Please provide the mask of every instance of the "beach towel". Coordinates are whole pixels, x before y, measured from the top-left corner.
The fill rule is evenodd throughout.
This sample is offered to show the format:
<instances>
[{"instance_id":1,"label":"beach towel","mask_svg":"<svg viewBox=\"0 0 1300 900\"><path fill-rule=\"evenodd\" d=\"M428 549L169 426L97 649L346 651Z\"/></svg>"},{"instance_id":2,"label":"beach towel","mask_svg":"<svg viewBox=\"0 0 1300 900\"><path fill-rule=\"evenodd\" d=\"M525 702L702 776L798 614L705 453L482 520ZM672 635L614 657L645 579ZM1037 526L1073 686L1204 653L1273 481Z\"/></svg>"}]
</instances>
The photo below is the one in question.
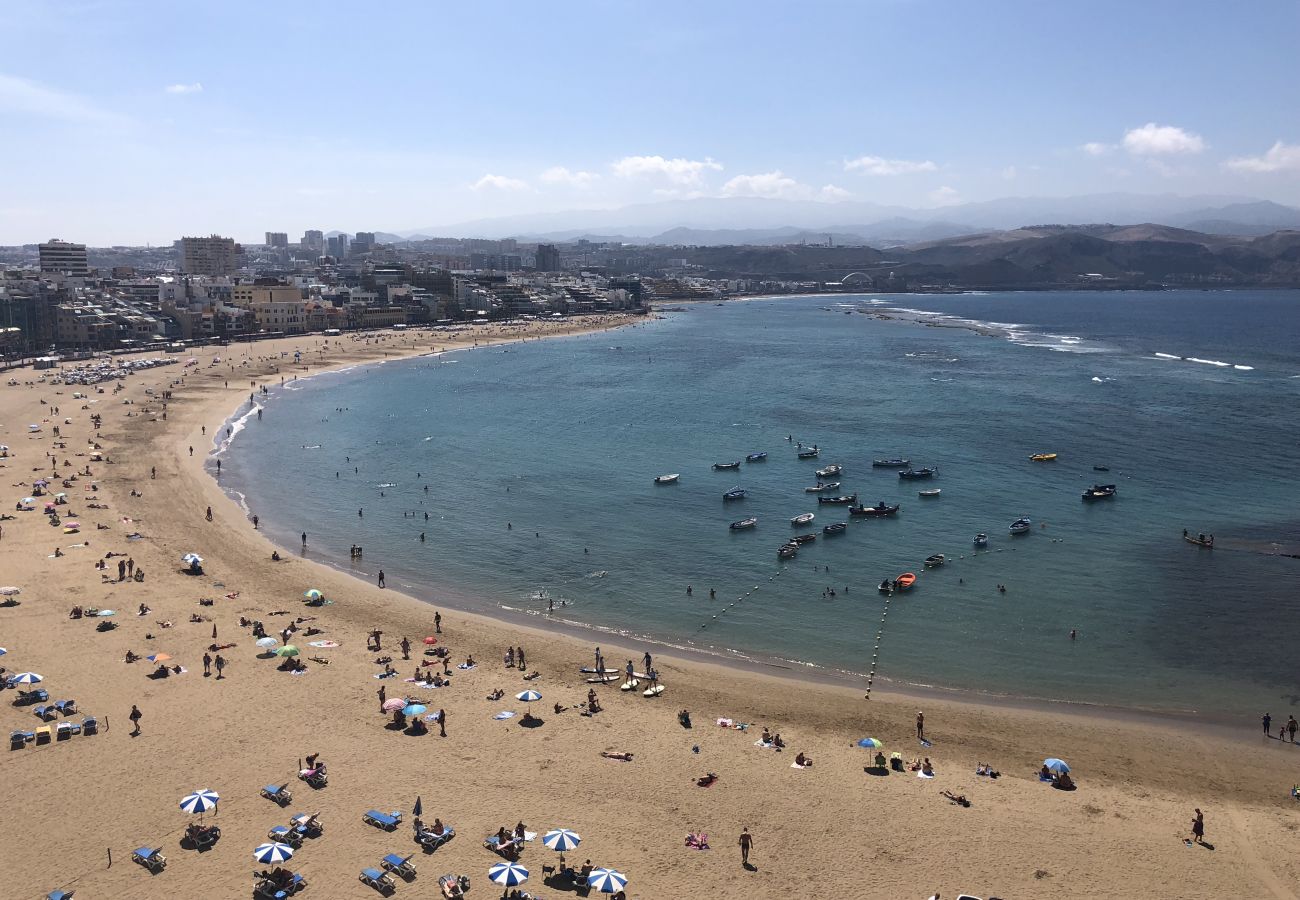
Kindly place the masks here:
<instances>
[{"instance_id":1,"label":"beach towel","mask_svg":"<svg viewBox=\"0 0 1300 900\"><path fill-rule=\"evenodd\" d=\"M513 717L517 714L512 711L502 711L493 716L494 719L499 720L503 720L508 719Z\"/></svg>"},{"instance_id":2,"label":"beach towel","mask_svg":"<svg viewBox=\"0 0 1300 900\"><path fill-rule=\"evenodd\" d=\"M309 642L309 646L317 648L336 648L340 646L338 642L329 640L317 641Z\"/></svg>"},{"instance_id":3,"label":"beach towel","mask_svg":"<svg viewBox=\"0 0 1300 900\"><path fill-rule=\"evenodd\" d=\"M730 728L733 726L733 720L726 718L717 718L716 723L719 727Z\"/></svg>"},{"instance_id":4,"label":"beach towel","mask_svg":"<svg viewBox=\"0 0 1300 900\"><path fill-rule=\"evenodd\" d=\"M288 673L294 676L303 676L308 674L309 670L295 670Z\"/></svg>"},{"instance_id":5,"label":"beach towel","mask_svg":"<svg viewBox=\"0 0 1300 900\"><path fill-rule=\"evenodd\" d=\"M462 663L457 666L458 669L467 671L476 668L476 666L467 665Z\"/></svg>"},{"instance_id":6,"label":"beach towel","mask_svg":"<svg viewBox=\"0 0 1300 900\"><path fill-rule=\"evenodd\" d=\"M397 673L377 673L373 675L374 678L379 679L384 679L393 677L397 677Z\"/></svg>"},{"instance_id":7,"label":"beach towel","mask_svg":"<svg viewBox=\"0 0 1300 900\"><path fill-rule=\"evenodd\" d=\"M921 771L917 771L917 778L931 779L935 777L934 774L927 774Z\"/></svg>"},{"instance_id":8,"label":"beach towel","mask_svg":"<svg viewBox=\"0 0 1300 900\"><path fill-rule=\"evenodd\" d=\"M791 768L802 769L808 768L811 766L800 765L796 762L791 762Z\"/></svg>"},{"instance_id":9,"label":"beach towel","mask_svg":"<svg viewBox=\"0 0 1300 900\"><path fill-rule=\"evenodd\" d=\"M754 745L766 749L772 749L774 746L774 744L769 742L763 742L762 740L754 741Z\"/></svg>"}]
</instances>

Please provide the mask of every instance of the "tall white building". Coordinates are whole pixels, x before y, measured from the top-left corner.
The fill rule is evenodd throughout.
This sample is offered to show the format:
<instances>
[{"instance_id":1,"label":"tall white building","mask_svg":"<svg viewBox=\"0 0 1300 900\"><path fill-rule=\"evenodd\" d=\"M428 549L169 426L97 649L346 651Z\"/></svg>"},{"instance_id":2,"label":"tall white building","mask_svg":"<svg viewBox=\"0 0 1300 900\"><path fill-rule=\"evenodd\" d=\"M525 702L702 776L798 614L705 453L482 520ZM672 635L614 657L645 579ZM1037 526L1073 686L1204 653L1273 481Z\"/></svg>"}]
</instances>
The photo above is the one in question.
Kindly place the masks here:
<instances>
[{"instance_id":1,"label":"tall white building","mask_svg":"<svg viewBox=\"0 0 1300 900\"><path fill-rule=\"evenodd\" d=\"M216 276L222 276L232 274L242 265L242 247L232 239L214 235L207 237L185 237L181 238L182 260L182 271L186 274Z\"/></svg>"},{"instance_id":2,"label":"tall white building","mask_svg":"<svg viewBox=\"0 0 1300 900\"><path fill-rule=\"evenodd\" d=\"M39 259L40 271L45 274L61 274L73 277L88 277L89 271L86 246L54 239L39 245Z\"/></svg>"}]
</instances>

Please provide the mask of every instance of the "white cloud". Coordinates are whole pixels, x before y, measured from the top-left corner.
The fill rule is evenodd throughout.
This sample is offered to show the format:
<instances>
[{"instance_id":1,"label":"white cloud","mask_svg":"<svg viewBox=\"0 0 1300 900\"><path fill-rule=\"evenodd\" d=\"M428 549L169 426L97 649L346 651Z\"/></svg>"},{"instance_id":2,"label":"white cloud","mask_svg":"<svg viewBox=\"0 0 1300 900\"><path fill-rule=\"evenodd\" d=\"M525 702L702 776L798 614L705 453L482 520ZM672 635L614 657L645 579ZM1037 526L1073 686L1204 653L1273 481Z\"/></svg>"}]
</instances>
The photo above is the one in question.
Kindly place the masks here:
<instances>
[{"instance_id":1,"label":"white cloud","mask_svg":"<svg viewBox=\"0 0 1300 900\"><path fill-rule=\"evenodd\" d=\"M1223 165L1232 170L1250 173L1272 173L1286 171L1300 171L1300 145L1288 145L1279 140L1265 153L1261 156L1232 158Z\"/></svg>"},{"instance_id":2,"label":"white cloud","mask_svg":"<svg viewBox=\"0 0 1300 900\"><path fill-rule=\"evenodd\" d=\"M1122 143L1125 150L1134 155L1147 156L1193 154L1200 153L1206 145L1200 136L1175 126L1159 125L1152 122L1138 128L1131 129L1125 133Z\"/></svg>"},{"instance_id":3,"label":"white cloud","mask_svg":"<svg viewBox=\"0 0 1300 900\"><path fill-rule=\"evenodd\" d=\"M203 91L203 85L199 82L191 83L180 83L168 85L164 89L166 93L178 95L187 94L199 93Z\"/></svg>"},{"instance_id":4,"label":"white cloud","mask_svg":"<svg viewBox=\"0 0 1300 900\"><path fill-rule=\"evenodd\" d=\"M838 201L848 199L852 197L852 192L832 184L826 184L820 189L819 194L820 198L826 201Z\"/></svg>"},{"instance_id":5,"label":"white cloud","mask_svg":"<svg viewBox=\"0 0 1300 900\"><path fill-rule=\"evenodd\" d=\"M628 156L611 164L615 175L621 178L629 178L651 176L664 177L675 184L688 185L695 185L700 183L705 172L722 170L722 165L709 158L702 160L691 160L683 158L668 159L657 156Z\"/></svg>"},{"instance_id":6,"label":"white cloud","mask_svg":"<svg viewBox=\"0 0 1300 900\"><path fill-rule=\"evenodd\" d=\"M723 196L742 196L791 199L806 197L810 192L810 188L785 175L779 169L771 172L751 175L739 175L731 179L722 186Z\"/></svg>"},{"instance_id":7,"label":"white cloud","mask_svg":"<svg viewBox=\"0 0 1300 900\"><path fill-rule=\"evenodd\" d=\"M124 122L123 117L95 106L75 95L63 92L26 79L0 74L0 112L19 114L86 124L110 124Z\"/></svg>"},{"instance_id":8,"label":"white cloud","mask_svg":"<svg viewBox=\"0 0 1300 900\"><path fill-rule=\"evenodd\" d=\"M955 204L961 202L960 196L957 190L949 186L941 186L941 187L929 193L929 198L932 203L937 206L946 206Z\"/></svg>"},{"instance_id":9,"label":"white cloud","mask_svg":"<svg viewBox=\"0 0 1300 900\"><path fill-rule=\"evenodd\" d=\"M1087 154L1093 156L1103 156L1113 152L1116 148L1114 144L1099 142L1089 142L1082 145L1081 149Z\"/></svg>"},{"instance_id":10,"label":"white cloud","mask_svg":"<svg viewBox=\"0 0 1300 900\"><path fill-rule=\"evenodd\" d=\"M864 155L855 159L844 161L844 171L860 171L870 175L881 176L893 176L937 171L937 167L934 162L927 160L915 161L911 160L891 159L875 156Z\"/></svg>"},{"instance_id":11,"label":"white cloud","mask_svg":"<svg viewBox=\"0 0 1300 900\"><path fill-rule=\"evenodd\" d=\"M548 184L566 184L574 187L583 188L588 187L601 176L594 173L583 171L572 171L562 166L556 166L543 171L540 176L541 181Z\"/></svg>"},{"instance_id":12,"label":"white cloud","mask_svg":"<svg viewBox=\"0 0 1300 900\"><path fill-rule=\"evenodd\" d=\"M522 191L528 188L527 183L522 180L495 174L486 174L470 186L472 190L478 191L490 188L505 191Z\"/></svg>"}]
</instances>

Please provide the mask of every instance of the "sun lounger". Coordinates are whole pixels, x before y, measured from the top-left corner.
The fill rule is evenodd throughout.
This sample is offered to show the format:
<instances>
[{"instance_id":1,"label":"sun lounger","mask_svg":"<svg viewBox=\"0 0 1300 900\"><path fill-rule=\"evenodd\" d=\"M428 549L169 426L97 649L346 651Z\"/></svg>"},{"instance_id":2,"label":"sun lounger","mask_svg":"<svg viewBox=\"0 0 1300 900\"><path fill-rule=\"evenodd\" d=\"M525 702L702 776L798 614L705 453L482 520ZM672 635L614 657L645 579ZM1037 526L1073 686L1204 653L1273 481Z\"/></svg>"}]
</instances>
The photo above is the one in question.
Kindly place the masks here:
<instances>
[{"instance_id":1,"label":"sun lounger","mask_svg":"<svg viewBox=\"0 0 1300 900\"><path fill-rule=\"evenodd\" d=\"M53 726L46 725L35 728L35 743L38 745L50 742L53 737Z\"/></svg>"},{"instance_id":2,"label":"sun lounger","mask_svg":"<svg viewBox=\"0 0 1300 900\"><path fill-rule=\"evenodd\" d=\"M404 857L389 853L381 861L381 867L385 870L409 880L414 878L416 874L416 868L411 864L412 855Z\"/></svg>"},{"instance_id":3,"label":"sun lounger","mask_svg":"<svg viewBox=\"0 0 1300 900\"><path fill-rule=\"evenodd\" d=\"M403 815L400 811L395 811L390 814L385 814L375 810L371 810L363 815L363 821L385 830L390 831L394 830L402 821Z\"/></svg>"},{"instance_id":4,"label":"sun lounger","mask_svg":"<svg viewBox=\"0 0 1300 900\"><path fill-rule=\"evenodd\" d=\"M71 738L73 736L81 733L81 725L67 721L57 723L56 728L56 740L62 740Z\"/></svg>"},{"instance_id":5,"label":"sun lounger","mask_svg":"<svg viewBox=\"0 0 1300 900\"><path fill-rule=\"evenodd\" d=\"M439 883L443 896L449 900L456 900L465 896L463 887L459 878L452 874L445 874L439 878Z\"/></svg>"},{"instance_id":6,"label":"sun lounger","mask_svg":"<svg viewBox=\"0 0 1300 900\"><path fill-rule=\"evenodd\" d=\"M48 721L56 717L58 712L53 704L37 706L34 711L35 715L44 721Z\"/></svg>"},{"instance_id":7,"label":"sun lounger","mask_svg":"<svg viewBox=\"0 0 1300 900\"><path fill-rule=\"evenodd\" d=\"M305 836L320 836L323 832L323 823L318 820L312 822L313 815L309 814L304 814L294 817L291 821L291 825L298 834Z\"/></svg>"},{"instance_id":8,"label":"sun lounger","mask_svg":"<svg viewBox=\"0 0 1300 900\"><path fill-rule=\"evenodd\" d=\"M13 731L11 734L11 750L23 749L28 742L34 741L35 737L34 732L26 731Z\"/></svg>"},{"instance_id":9,"label":"sun lounger","mask_svg":"<svg viewBox=\"0 0 1300 900\"><path fill-rule=\"evenodd\" d=\"M387 894L395 890L395 884L389 875L377 869L371 868L367 868L362 870L359 877L362 882L374 888L383 894Z\"/></svg>"},{"instance_id":10,"label":"sun lounger","mask_svg":"<svg viewBox=\"0 0 1300 900\"><path fill-rule=\"evenodd\" d=\"M81 724L83 736L89 736L98 734L99 727L97 719L94 717L86 716Z\"/></svg>"},{"instance_id":11,"label":"sun lounger","mask_svg":"<svg viewBox=\"0 0 1300 900\"><path fill-rule=\"evenodd\" d=\"M307 884L300 874L295 873L287 886L283 887L270 880L262 880L255 889L255 896L263 900L285 900Z\"/></svg>"},{"instance_id":12,"label":"sun lounger","mask_svg":"<svg viewBox=\"0 0 1300 900\"><path fill-rule=\"evenodd\" d=\"M287 844L297 849L302 846L303 838L302 834L295 828L285 826L274 826L268 833L268 839L274 842L279 842Z\"/></svg>"},{"instance_id":13,"label":"sun lounger","mask_svg":"<svg viewBox=\"0 0 1300 900\"><path fill-rule=\"evenodd\" d=\"M36 689L27 691L19 690L17 697L13 704L14 706L31 705L38 703L45 703L49 698L48 693L43 689Z\"/></svg>"},{"instance_id":14,"label":"sun lounger","mask_svg":"<svg viewBox=\"0 0 1300 900\"><path fill-rule=\"evenodd\" d=\"M292 800L291 792L287 790L287 785L268 785L261 789L260 794L265 797L282 806L288 805Z\"/></svg>"},{"instance_id":15,"label":"sun lounger","mask_svg":"<svg viewBox=\"0 0 1300 900\"><path fill-rule=\"evenodd\" d=\"M153 872L158 872L165 868L167 860L161 853L161 848L151 848L146 847L136 849L132 854L132 859Z\"/></svg>"},{"instance_id":16,"label":"sun lounger","mask_svg":"<svg viewBox=\"0 0 1300 900\"><path fill-rule=\"evenodd\" d=\"M72 900L75 891L70 890L66 891L59 889L47 893L46 900Z\"/></svg>"},{"instance_id":17,"label":"sun lounger","mask_svg":"<svg viewBox=\"0 0 1300 900\"><path fill-rule=\"evenodd\" d=\"M435 834L427 828L419 832L417 832L415 838L417 842L430 851L436 849L455 835L455 829L445 825L442 834Z\"/></svg>"},{"instance_id":18,"label":"sun lounger","mask_svg":"<svg viewBox=\"0 0 1300 900\"><path fill-rule=\"evenodd\" d=\"M65 716L73 714L77 712L76 701L71 699L57 701L54 705L55 709L61 714Z\"/></svg>"}]
</instances>

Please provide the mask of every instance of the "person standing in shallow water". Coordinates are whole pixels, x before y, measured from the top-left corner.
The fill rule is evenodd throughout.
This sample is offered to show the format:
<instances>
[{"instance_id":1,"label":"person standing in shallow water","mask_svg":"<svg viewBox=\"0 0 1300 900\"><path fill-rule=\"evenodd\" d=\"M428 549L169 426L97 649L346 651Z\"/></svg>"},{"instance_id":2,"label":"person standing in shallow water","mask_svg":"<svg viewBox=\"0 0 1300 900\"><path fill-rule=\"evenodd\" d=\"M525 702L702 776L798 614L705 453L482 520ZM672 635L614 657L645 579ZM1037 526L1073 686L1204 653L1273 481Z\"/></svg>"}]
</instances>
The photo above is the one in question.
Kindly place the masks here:
<instances>
[{"instance_id":1,"label":"person standing in shallow water","mask_svg":"<svg viewBox=\"0 0 1300 900\"><path fill-rule=\"evenodd\" d=\"M382 569L378 571L377 583L379 588L385 588L385 575Z\"/></svg>"}]
</instances>

